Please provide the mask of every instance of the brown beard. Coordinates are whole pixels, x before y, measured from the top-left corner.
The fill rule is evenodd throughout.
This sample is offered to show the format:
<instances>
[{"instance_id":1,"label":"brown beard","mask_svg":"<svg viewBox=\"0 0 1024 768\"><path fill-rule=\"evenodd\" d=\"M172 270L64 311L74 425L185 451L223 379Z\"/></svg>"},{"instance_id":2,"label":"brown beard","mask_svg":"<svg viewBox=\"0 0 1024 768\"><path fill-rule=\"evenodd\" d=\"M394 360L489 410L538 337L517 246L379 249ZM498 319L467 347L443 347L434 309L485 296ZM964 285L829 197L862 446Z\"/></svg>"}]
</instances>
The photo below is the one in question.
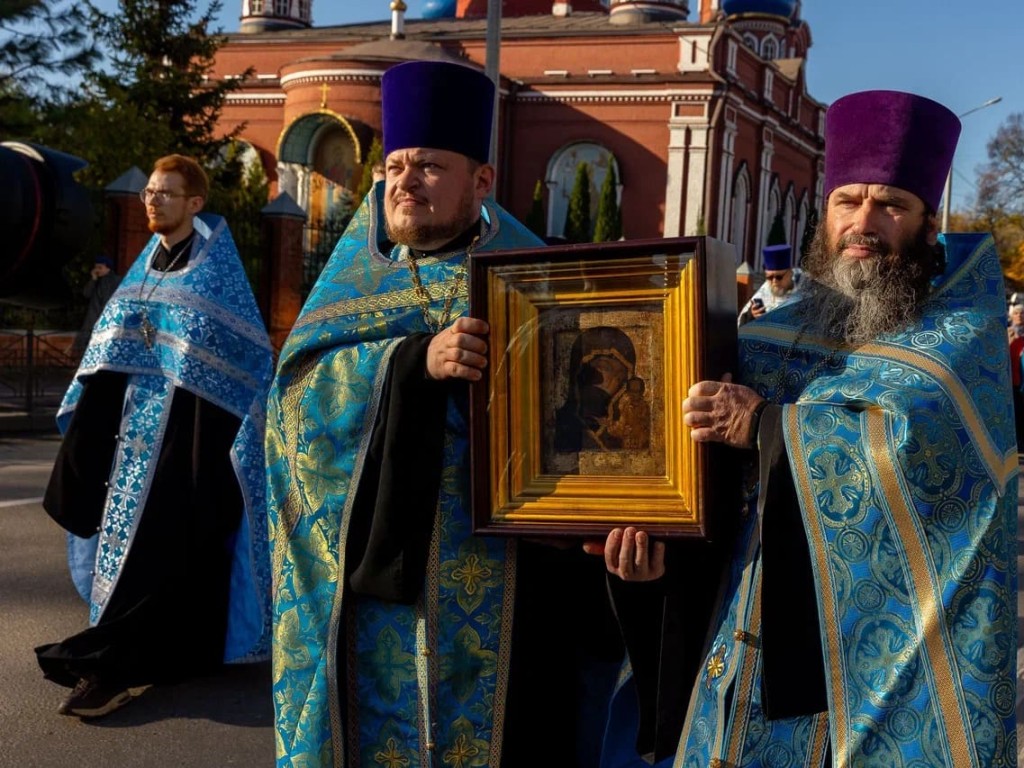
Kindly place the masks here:
<instances>
[{"instance_id":1,"label":"brown beard","mask_svg":"<svg viewBox=\"0 0 1024 768\"><path fill-rule=\"evenodd\" d=\"M804 268L813 278L801 303L801 313L806 329L810 332L857 346L883 335L908 327L918 318L920 305L929 294L931 277L941 271L941 248L928 243L927 223L923 222L918 231L894 247L877 236L852 235L840 239L833 249L828 245L827 219L821 222L803 262ZM866 245L876 250L877 256L864 260L846 260L840 254L850 244Z\"/></svg>"},{"instance_id":2,"label":"brown beard","mask_svg":"<svg viewBox=\"0 0 1024 768\"><path fill-rule=\"evenodd\" d=\"M171 233L175 231L184 221L184 217L176 222L168 221L158 222L152 219L147 216L147 227L152 233L160 235Z\"/></svg>"},{"instance_id":3,"label":"brown beard","mask_svg":"<svg viewBox=\"0 0 1024 768\"><path fill-rule=\"evenodd\" d=\"M473 189L467 188L461 198L455 216L447 222L415 225L393 225L388 219L385 206L385 223L390 242L407 245L415 250L419 243L448 242L456 238L472 226L481 216L475 204Z\"/></svg>"}]
</instances>

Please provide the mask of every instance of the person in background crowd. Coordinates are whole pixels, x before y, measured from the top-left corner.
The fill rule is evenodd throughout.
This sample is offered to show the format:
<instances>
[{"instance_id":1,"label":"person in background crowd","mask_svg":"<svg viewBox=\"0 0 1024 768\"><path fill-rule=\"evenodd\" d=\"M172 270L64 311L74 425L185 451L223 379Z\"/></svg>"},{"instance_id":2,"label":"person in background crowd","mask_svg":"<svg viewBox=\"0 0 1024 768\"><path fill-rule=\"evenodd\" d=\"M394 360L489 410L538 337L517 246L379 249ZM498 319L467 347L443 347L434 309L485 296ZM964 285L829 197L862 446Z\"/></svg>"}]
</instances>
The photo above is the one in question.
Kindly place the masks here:
<instances>
[{"instance_id":1,"label":"person in background crowd","mask_svg":"<svg viewBox=\"0 0 1024 768\"><path fill-rule=\"evenodd\" d=\"M247 277L224 218L199 214L209 193L206 174L192 158L174 154L158 159L141 195L153 236L105 307L57 416L63 438L44 499L44 508L69 534L69 556L73 580L90 607L88 628L60 642L35 648L45 678L73 689L58 709L62 714L87 718L101 717L125 705L152 684L172 683L217 670L223 662L265 659L270 645L270 581L265 509L263 441L264 403L272 372L272 350Z\"/></svg>"},{"instance_id":2,"label":"person in background crowd","mask_svg":"<svg viewBox=\"0 0 1024 768\"><path fill-rule=\"evenodd\" d=\"M1010 306L1008 331L1011 378L1013 393L1014 411L1018 451L1024 450L1024 380L1022 380L1022 354L1024 354L1024 304L1015 303Z\"/></svg>"},{"instance_id":3,"label":"person in background crowd","mask_svg":"<svg viewBox=\"0 0 1024 768\"><path fill-rule=\"evenodd\" d=\"M121 278L114 270L115 265L113 259L104 253L96 257L93 268L90 272L90 280L83 286L82 295L88 299L88 303L82 325L76 337L72 347L72 352L75 358L79 359L87 346L93 327L100 316L107 302L120 283Z\"/></svg>"},{"instance_id":4,"label":"person in background crowd","mask_svg":"<svg viewBox=\"0 0 1024 768\"><path fill-rule=\"evenodd\" d=\"M742 325L773 310L799 300L802 296L801 290L804 278L802 270L792 265L792 250L790 245L783 244L764 247L762 252L764 264L765 281L741 310L738 317L738 324Z\"/></svg>"}]
</instances>

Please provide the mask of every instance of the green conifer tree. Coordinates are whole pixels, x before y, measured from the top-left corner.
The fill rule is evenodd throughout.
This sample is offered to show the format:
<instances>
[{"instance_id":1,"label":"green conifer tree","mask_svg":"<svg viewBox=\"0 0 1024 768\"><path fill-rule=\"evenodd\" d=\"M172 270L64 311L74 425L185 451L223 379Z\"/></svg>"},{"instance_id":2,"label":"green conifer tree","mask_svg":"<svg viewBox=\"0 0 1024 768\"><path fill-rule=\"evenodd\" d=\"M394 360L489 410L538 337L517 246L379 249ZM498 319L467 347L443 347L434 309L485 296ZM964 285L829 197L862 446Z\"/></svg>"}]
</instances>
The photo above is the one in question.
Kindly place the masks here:
<instances>
[{"instance_id":1,"label":"green conifer tree","mask_svg":"<svg viewBox=\"0 0 1024 768\"><path fill-rule=\"evenodd\" d=\"M780 209L776 214L768 234L766 245L781 245L787 243L786 230L784 223L782 210Z\"/></svg>"},{"instance_id":2,"label":"green conifer tree","mask_svg":"<svg viewBox=\"0 0 1024 768\"><path fill-rule=\"evenodd\" d=\"M356 205L361 204L373 185L373 169L375 165L383 163L383 148L379 137L375 135L362 165L362 173L359 184L353 195Z\"/></svg>"},{"instance_id":3,"label":"green conifer tree","mask_svg":"<svg viewBox=\"0 0 1024 768\"><path fill-rule=\"evenodd\" d=\"M573 188L570 196L564 233L566 240L571 243L591 242L590 197L590 177L588 167L585 162L580 162L577 166Z\"/></svg>"},{"instance_id":4,"label":"green conifer tree","mask_svg":"<svg viewBox=\"0 0 1024 768\"><path fill-rule=\"evenodd\" d=\"M819 218L817 209L813 207L809 210L802 235L800 247L800 259L803 260L809 252L812 243L818 226Z\"/></svg>"},{"instance_id":5,"label":"green conifer tree","mask_svg":"<svg viewBox=\"0 0 1024 768\"><path fill-rule=\"evenodd\" d=\"M0 138L36 139L33 132L38 123L47 121L45 110L52 102L58 102L74 88L80 87L79 77L90 71L99 53L89 26L87 3L77 3L72 0L3 0L0 4Z\"/></svg>"},{"instance_id":6,"label":"green conifer tree","mask_svg":"<svg viewBox=\"0 0 1024 768\"><path fill-rule=\"evenodd\" d=\"M260 296L261 270L267 266L262 263L263 249L261 226L261 211L269 201L269 182L262 164L258 161L246 163L242 162L241 153L242 145L234 141L225 151L223 161L211 170L211 175L222 179L221 183L211 185L209 196L203 209L224 216L230 229L244 267L250 278L254 292Z\"/></svg>"},{"instance_id":7,"label":"green conifer tree","mask_svg":"<svg viewBox=\"0 0 1024 768\"><path fill-rule=\"evenodd\" d=\"M617 199L617 178L614 166L610 165L605 176L600 195L594 233L594 242L606 242L619 240L622 236L622 227L621 212Z\"/></svg>"},{"instance_id":8,"label":"green conifer tree","mask_svg":"<svg viewBox=\"0 0 1024 768\"><path fill-rule=\"evenodd\" d=\"M531 207L524 223L528 229L539 237L545 237L547 233L546 228L546 219L543 200L543 187L542 180L537 179L534 190Z\"/></svg>"},{"instance_id":9,"label":"green conifer tree","mask_svg":"<svg viewBox=\"0 0 1024 768\"><path fill-rule=\"evenodd\" d=\"M71 152L90 162L78 179L99 189L134 165L148 174L156 157L176 152L193 157L211 172L211 185L228 183L239 171L226 161L230 143L245 129L241 124L224 133L217 125L228 94L238 90L253 68L232 79L213 77L214 57L227 38L213 28L222 0L212 0L201 9L198 0L119 0L115 11L108 14L89 4L89 27L108 56L106 66L89 73L75 95L58 113L60 130L47 137L49 146Z\"/></svg>"}]
</instances>

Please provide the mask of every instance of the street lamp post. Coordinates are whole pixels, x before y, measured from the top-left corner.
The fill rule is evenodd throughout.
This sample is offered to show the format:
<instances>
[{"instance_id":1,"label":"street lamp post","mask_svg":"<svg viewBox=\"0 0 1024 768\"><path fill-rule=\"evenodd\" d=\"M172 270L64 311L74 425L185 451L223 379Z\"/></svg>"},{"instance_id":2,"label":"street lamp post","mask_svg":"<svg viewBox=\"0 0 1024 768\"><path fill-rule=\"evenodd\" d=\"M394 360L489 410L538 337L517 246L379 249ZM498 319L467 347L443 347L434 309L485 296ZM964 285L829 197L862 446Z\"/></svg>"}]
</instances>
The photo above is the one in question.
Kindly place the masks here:
<instances>
[{"instance_id":1,"label":"street lamp post","mask_svg":"<svg viewBox=\"0 0 1024 768\"><path fill-rule=\"evenodd\" d=\"M951 205L951 197L953 166L952 160L950 166L947 176L943 197L943 203L942 224L941 229L944 233L949 231L949 220ZM983 103L958 115L960 119L987 107L997 104L1003 99L999 96L990 99Z\"/></svg>"},{"instance_id":2,"label":"street lamp post","mask_svg":"<svg viewBox=\"0 0 1024 768\"><path fill-rule=\"evenodd\" d=\"M485 59L485 74L492 80L495 89L490 148L489 156L491 165L497 165L497 146L500 103L500 63L502 0L489 0L487 6Z\"/></svg>"}]
</instances>

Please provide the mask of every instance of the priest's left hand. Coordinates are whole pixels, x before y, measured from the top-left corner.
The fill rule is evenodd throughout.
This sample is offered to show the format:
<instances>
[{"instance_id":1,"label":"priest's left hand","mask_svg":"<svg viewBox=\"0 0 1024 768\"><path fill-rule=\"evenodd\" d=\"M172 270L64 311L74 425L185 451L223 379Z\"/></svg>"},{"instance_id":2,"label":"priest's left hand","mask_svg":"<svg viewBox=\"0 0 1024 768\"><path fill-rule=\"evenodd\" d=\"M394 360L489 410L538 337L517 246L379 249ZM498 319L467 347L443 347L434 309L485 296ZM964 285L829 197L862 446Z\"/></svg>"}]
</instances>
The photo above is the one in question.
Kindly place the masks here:
<instances>
[{"instance_id":1,"label":"priest's left hand","mask_svg":"<svg viewBox=\"0 0 1024 768\"><path fill-rule=\"evenodd\" d=\"M625 581L651 581L659 578L665 574L665 543L659 541L651 542L647 533L631 526L624 529L617 528L610 531L604 544L597 542L586 542L583 546L585 553L604 556L607 570Z\"/></svg>"}]
</instances>

